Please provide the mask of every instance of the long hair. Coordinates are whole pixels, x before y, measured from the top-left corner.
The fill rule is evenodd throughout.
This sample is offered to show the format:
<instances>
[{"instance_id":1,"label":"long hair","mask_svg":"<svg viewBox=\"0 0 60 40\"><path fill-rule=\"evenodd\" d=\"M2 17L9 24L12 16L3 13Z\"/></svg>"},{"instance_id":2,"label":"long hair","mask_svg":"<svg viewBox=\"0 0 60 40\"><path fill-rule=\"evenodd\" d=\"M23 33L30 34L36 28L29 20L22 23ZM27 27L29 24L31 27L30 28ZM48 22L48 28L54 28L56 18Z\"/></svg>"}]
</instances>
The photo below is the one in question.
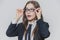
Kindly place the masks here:
<instances>
[{"instance_id":1,"label":"long hair","mask_svg":"<svg viewBox=\"0 0 60 40\"><path fill-rule=\"evenodd\" d=\"M29 3L32 3L34 5L35 8L40 8L40 6L39 3L37 1L28 1L25 6L24 8L24 12L23 12L23 23L25 28L25 32L26 32L26 28L28 24L28 21L26 15L25 15L26 7ZM34 34L37 30L38 29L37 24L36 27L34 28L33 33ZM41 20L43 21L43 17L42 14L41 14ZM35 18L37 20L37 16ZM43 13L41 12L41 13Z\"/></svg>"}]
</instances>

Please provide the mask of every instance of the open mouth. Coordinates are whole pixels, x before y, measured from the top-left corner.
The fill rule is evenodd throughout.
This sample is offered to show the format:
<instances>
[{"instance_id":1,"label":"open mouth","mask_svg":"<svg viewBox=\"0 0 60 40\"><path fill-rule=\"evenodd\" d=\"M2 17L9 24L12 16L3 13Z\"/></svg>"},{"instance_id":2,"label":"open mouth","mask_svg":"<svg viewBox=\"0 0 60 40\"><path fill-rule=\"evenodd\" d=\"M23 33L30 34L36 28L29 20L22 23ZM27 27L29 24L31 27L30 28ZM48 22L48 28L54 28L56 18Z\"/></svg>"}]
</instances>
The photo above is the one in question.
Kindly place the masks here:
<instances>
[{"instance_id":1,"label":"open mouth","mask_svg":"<svg viewBox=\"0 0 60 40\"><path fill-rule=\"evenodd\" d=\"M27 15L27 17L31 17L31 15Z\"/></svg>"}]
</instances>

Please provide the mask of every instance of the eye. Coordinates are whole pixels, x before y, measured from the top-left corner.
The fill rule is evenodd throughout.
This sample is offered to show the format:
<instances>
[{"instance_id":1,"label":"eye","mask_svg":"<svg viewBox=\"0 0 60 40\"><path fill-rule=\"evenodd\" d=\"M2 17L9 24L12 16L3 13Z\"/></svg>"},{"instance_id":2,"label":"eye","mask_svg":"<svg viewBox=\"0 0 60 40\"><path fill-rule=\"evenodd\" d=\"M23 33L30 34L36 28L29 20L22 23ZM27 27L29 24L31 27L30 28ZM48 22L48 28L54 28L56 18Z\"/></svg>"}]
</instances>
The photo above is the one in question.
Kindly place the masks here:
<instances>
[{"instance_id":1,"label":"eye","mask_svg":"<svg viewBox=\"0 0 60 40\"><path fill-rule=\"evenodd\" d=\"M27 8L24 10L28 11L30 9Z\"/></svg>"},{"instance_id":2,"label":"eye","mask_svg":"<svg viewBox=\"0 0 60 40\"><path fill-rule=\"evenodd\" d=\"M33 9L29 9L32 11L36 10L32 8Z\"/></svg>"},{"instance_id":3,"label":"eye","mask_svg":"<svg viewBox=\"0 0 60 40\"><path fill-rule=\"evenodd\" d=\"M29 8L31 9L26 8L26 12L29 11L33 12L34 11L36 10L33 8Z\"/></svg>"}]
</instances>

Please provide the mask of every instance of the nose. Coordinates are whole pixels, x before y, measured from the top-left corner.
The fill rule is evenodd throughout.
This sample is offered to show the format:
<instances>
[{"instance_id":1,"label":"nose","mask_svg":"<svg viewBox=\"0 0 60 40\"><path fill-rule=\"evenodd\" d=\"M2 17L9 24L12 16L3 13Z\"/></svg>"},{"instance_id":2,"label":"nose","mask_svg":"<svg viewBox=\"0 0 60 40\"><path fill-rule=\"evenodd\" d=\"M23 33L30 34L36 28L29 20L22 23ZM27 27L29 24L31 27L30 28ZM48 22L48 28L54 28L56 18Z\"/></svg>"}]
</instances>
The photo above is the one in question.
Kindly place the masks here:
<instances>
[{"instance_id":1,"label":"nose","mask_svg":"<svg viewBox=\"0 0 60 40\"><path fill-rule=\"evenodd\" d=\"M30 11L26 12L29 14L30 14Z\"/></svg>"}]
</instances>

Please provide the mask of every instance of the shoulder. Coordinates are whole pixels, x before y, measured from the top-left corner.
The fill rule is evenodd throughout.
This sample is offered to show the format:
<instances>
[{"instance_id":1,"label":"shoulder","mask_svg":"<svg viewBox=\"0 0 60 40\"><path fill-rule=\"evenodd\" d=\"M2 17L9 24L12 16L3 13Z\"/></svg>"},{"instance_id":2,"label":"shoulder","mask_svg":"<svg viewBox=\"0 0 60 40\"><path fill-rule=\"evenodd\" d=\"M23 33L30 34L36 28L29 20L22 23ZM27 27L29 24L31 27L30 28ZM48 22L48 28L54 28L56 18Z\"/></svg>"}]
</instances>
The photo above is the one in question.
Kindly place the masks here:
<instances>
[{"instance_id":1,"label":"shoulder","mask_svg":"<svg viewBox=\"0 0 60 40\"><path fill-rule=\"evenodd\" d=\"M37 21L37 25L43 27L49 27L49 26L48 22L43 21L40 19L38 20Z\"/></svg>"}]
</instances>

